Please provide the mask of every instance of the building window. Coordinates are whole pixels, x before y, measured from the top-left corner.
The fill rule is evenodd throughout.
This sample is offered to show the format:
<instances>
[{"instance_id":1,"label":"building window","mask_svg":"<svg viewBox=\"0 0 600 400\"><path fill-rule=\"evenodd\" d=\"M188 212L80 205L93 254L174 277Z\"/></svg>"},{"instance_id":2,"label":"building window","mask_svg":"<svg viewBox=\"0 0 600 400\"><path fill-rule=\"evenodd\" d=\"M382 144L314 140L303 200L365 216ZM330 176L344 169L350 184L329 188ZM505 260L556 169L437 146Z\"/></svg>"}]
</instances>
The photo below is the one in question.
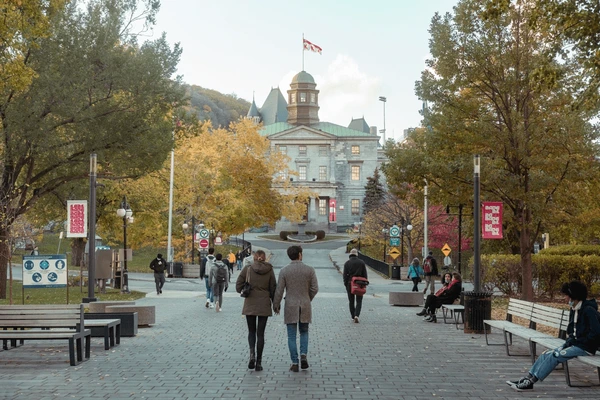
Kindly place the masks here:
<instances>
[{"instance_id":1,"label":"building window","mask_svg":"<svg viewBox=\"0 0 600 400\"><path fill-rule=\"evenodd\" d=\"M358 199L352 199L351 202L351 214L354 215L359 215L360 211L360 200Z\"/></svg>"},{"instance_id":2,"label":"building window","mask_svg":"<svg viewBox=\"0 0 600 400\"><path fill-rule=\"evenodd\" d=\"M358 145L352 145L351 148L351 154L354 155L360 155L360 146Z\"/></svg>"},{"instance_id":3,"label":"building window","mask_svg":"<svg viewBox=\"0 0 600 400\"><path fill-rule=\"evenodd\" d=\"M326 216L327 214L327 200L325 199L319 199L319 215L322 216Z\"/></svg>"},{"instance_id":4,"label":"building window","mask_svg":"<svg viewBox=\"0 0 600 400\"><path fill-rule=\"evenodd\" d=\"M327 179L327 167L325 166L319 166L319 181L326 181Z\"/></svg>"},{"instance_id":5,"label":"building window","mask_svg":"<svg viewBox=\"0 0 600 400\"><path fill-rule=\"evenodd\" d=\"M299 148L299 155L302 156L306 156L307 154L307 146L303 145L300 145Z\"/></svg>"},{"instance_id":6,"label":"building window","mask_svg":"<svg viewBox=\"0 0 600 400\"><path fill-rule=\"evenodd\" d=\"M284 182L288 180L288 178L287 171L282 171L280 173L279 172L280 180Z\"/></svg>"},{"instance_id":7,"label":"building window","mask_svg":"<svg viewBox=\"0 0 600 400\"><path fill-rule=\"evenodd\" d=\"M310 102L313 104L317 103L316 102L316 94L314 93L310 93Z\"/></svg>"},{"instance_id":8,"label":"building window","mask_svg":"<svg viewBox=\"0 0 600 400\"><path fill-rule=\"evenodd\" d=\"M279 152L282 154L287 154L287 146L278 145L280 146L277 147L279 148Z\"/></svg>"},{"instance_id":9,"label":"building window","mask_svg":"<svg viewBox=\"0 0 600 400\"><path fill-rule=\"evenodd\" d=\"M291 93L290 96L290 103L292 104L296 103L296 93Z\"/></svg>"},{"instance_id":10,"label":"building window","mask_svg":"<svg viewBox=\"0 0 600 400\"><path fill-rule=\"evenodd\" d=\"M319 147L319 156L326 157L328 154L328 146L324 146L322 145L320 146Z\"/></svg>"},{"instance_id":11,"label":"building window","mask_svg":"<svg viewBox=\"0 0 600 400\"><path fill-rule=\"evenodd\" d=\"M298 169L299 175L299 180L302 181L306 181L307 177L307 167L305 166L299 166L299 171Z\"/></svg>"},{"instance_id":12,"label":"building window","mask_svg":"<svg viewBox=\"0 0 600 400\"><path fill-rule=\"evenodd\" d=\"M354 181L359 181L360 179L360 166L358 165L352 165L351 168L351 180Z\"/></svg>"},{"instance_id":13,"label":"building window","mask_svg":"<svg viewBox=\"0 0 600 400\"><path fill-rule=\"evenodd\" d=\"M307 97L305 92L300 92L300 101L301 103L305 103L307 101Z\"/></svg>"}]
</instances>

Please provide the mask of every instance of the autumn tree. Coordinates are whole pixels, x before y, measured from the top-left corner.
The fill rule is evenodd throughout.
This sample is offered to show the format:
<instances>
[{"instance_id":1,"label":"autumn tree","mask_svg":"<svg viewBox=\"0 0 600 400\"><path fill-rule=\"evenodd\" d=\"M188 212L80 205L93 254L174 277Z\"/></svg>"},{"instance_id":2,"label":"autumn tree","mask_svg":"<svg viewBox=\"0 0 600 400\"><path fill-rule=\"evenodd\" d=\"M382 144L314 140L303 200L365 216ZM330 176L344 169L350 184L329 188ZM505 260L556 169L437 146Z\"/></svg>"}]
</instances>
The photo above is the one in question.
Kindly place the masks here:
<instances>
[{"instance_id":1,"label":"autumn tree","mask_svg":"<svg viewBox=\"0 0 600 400\"><path fill-rule=\"evenodd\" d=\"M588 122L594 113L591 109L572 108L573 100L584 84L578 72L578 65L570 60L560 62L545 50L555 46L553 36L529 23L535 10L535 2L523 0L509 2L461 0L450 14L434 16L431 25L430 51L432 56L416 87L417 95L429 104L424 114L426 129L415 130L407 142L386 149L390 161L384 170L390 184L408 182L422 187L424 178L428 179L432 204L470 204L472 197L473 155L481 154L481 191L483 200L502 200L505 206L504 225L509 250L521 255L523 287L522 298L529 300L533 298L531 259L533 244L540 234L558 221L568 221L581 198L597 197L592 183L598 180L598 166L595 161L597 132ZM504 9L496 6L501 3L508 6Z\"/></svg>"},{"instance_id":2,"label":"autumn tree","mask_svg":"<svg viewBox=\"0 0 600 400\"><path fill-rule=\"evenodd\" d=\"M171 79L176 70L181 50L176 45L172 50L164 37L139 45L132 28L136 19L141 23L152 23L160 2L156 0L91 0L84 9L75 1L69 1L65 8L49 19L48 37L42 38L21 52L28 55L25 64L33 71L31 84L21 91L14 90L2 93L0 108L2 147L0 151L0 211L5 216L0 223L0 299L6 296L7 239L15 219L29 210L39 200L73 181L87 181L89 173L89 155L94 152L98 154L100 179L116 179L139 176L161 167L172 144L172 122L166 114L184 98L178 82Z\"/></svg>"}]
</instances>

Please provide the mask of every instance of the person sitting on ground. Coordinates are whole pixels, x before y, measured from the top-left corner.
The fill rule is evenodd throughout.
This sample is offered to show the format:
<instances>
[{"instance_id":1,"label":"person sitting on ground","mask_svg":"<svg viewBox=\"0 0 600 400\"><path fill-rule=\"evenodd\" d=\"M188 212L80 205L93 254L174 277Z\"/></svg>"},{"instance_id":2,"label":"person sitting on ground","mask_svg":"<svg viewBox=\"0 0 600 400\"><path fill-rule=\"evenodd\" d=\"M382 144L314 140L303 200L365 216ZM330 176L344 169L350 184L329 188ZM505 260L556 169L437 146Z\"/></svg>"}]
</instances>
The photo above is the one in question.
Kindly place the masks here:
<instances>
[{"instance_id":1,"label":"person sitting on ground","mask_svg":"<svg viewBox=\"0 0 600 400\"><path fill-rule=\"evenodd\" d=\"M533 386L538 380L542 381L554 370L556 366L578 356L594 355L600 347L600 322L598 316L598 307L595 299L587 300L587 287L581 281L573 281L562 285L561 291L568 298L570 307L569 322L567 329L567 339L563 345L552 350L548 350L542 353L530 369L526 376L516 381L506 381L512 388L518 391L533 391Z\"/></svg>"},{"instance_id":2,"label":"person sitting on ground","mask_svg":"<svg viewBox=\"0 0 600 400\"><path fill-rule=\"evenodd\" d=\"M425 319L426 321L435 323L437 322L436 311L439 308L444 304L452 304L460 295L462 288L462 279L459 273L454 272L452 275L452 279L448 285L439 290L433 295L428 295L426 299L423 311L416 315L422 315L429 314ZM447 273L443 275L445 277L450 273Z\"/></svg>"}]
</instances>

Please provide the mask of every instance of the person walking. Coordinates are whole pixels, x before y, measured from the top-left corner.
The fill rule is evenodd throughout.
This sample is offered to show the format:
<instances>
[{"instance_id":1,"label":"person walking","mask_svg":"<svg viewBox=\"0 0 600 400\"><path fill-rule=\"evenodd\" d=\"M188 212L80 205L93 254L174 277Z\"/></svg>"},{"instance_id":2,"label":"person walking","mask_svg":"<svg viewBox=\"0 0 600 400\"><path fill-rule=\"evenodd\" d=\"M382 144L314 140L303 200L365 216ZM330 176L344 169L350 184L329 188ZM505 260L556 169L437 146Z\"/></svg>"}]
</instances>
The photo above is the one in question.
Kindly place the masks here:
<instances>
[{"instance_id":1,"label":"person walking","mask_svg":"<svg viewBox=\"0 0 600 400\"><path fill-rule=\"evenodd\" d=\"M595 299L587 300L588 289L581 281L573 281L562 285L561 292L568 298L570 307L569 322L567 329L567 339L563 345L552 350L548 350L541 354L530 369L526 377L513 381L506 381L515 391L532 391L535 383L544 380L555 368L559 363L563 363L577 356L583 356L594 355L600 347L600 323L597 304Z\"/></svg>"},{"instance_id":2,"label":"person walking","mask_svg":"<svg viewBox=\"0 0 600 400\"><path fill-rule=\"evenodd\" d=\"M408 279L412 280L413 284L412 292L417 292L419 291L418 286L418 284L422 279L423 274L423 270L419 264L419 260L418 258L414 258L410 266L409 265L408 275Z\"/></svg>"},{"instance_id":3,"label":"person walking","mask_svg":"<svg viewBox=\"0 0 600 400\"><path fill-rule=\"evenodd\" d=\"M435 295L435 281L438 275L437 261L433 256L433 252L430 251L425 259L423 263L423 269L425 277L425 288L422 294L426 294L428 287L430 290L430 295Z\"/></svg>"},{"instance_id":4,"label":"person walking","mask_svg":"<svg viewBox=\"0 0 600 400\"><path fill-rule=\"evenodd\" d=\"M262 371L262 356L265 342L264 336L268 318L272 315L272 301L274 297L276 288L276 279L272 265L266 262L266 253L260 249L256 253L256 261L242 270L236 281L236 290L239 294L247 281L251 286L251 290L249 296L244 299L244 303L241 315L245 315L248 328L248 339L250 350L248 368L257 371Z\"/></svg>"},{"instance_id":5,"label":"person walking","mask_svg":"<svg viewBox=\"0 0 600 400\"><path fill-rule=\"evenodd\" d=\"M353 248L350 252L349 259L344 265L343 272L343 282L346 289L349 301L349 308L352 319L354 323L359 323L359 317L361 312L363 296L361 295L355 295L351 293L351 283L352 277L357 276L368 279L366 266L365 262L358 257L358 250Z\"/></svg>"},{"instance_id":6,"label":"person walking","mask_svg":"<svg viewBox=\"0 0 600 400\"><path fill-rule=\"evenodd\" d=\"M236 253L236 266L238 271L242 270L242 268L243 254L241 250Z\"/></svg>"},{"instance_id":7,"label":"person walking","mask_svg":"<svg viewBox=\"0 0 600 400\"><path fill-rule=\"evenodd\" d=\"M234 266L236 263L236 257L231 249L228 255L228 261L229 275L230 279L233 274L233 270Z\"/></svg>"},{"instance_id":8,"label":"person walking","mask_svg":"<svg viewBox=\"0 0 600 400\"><path fill-rule=\"evenodd\" d=\"M228 286L229 278L229 270L227 265L223 261L222 253L218 253L215 257L215 261L210 271L209 279L211 283L215 300L215 308L216 312L221 312L223 303L223 293L227 290Z\"/></svg>"},{"instance_id":9,"label":"person walking","mask_svg":"<svg viewBox=\"0 0 600 400\"><path fill-rule=\"evenodd\" d=\"M154 270L154 276L157 294L158 295L162 294L162 289L165 283L165 272L167 265L166 261L162 258L162 254L158 253L156 258L152 260L150 264L150 269Z\"/></svg>"},{"instance_id":10,"label":"person walking","mask_svg":"<svg viewBox=\"0 0 600 400\"><path fill-rule=\"evenodd\" d=\"M282 300L285 292L284 322L287 326L288 346L292 363L289 371L298 372L299 362L297 344L297 332L300 331L300 360L302 369L309 368L307 357L309 337L309 325L312 321L312 312L311 303L318 291L318 283L315 270L302 262L302 247L294 245L287 248L287 254L291 262L281 270L273 303L274 313L279 314Z\"/></svg>"},{"instance_id":11,"label":"person walking","mask_svg":"<svg viewBox=\"0 0 600 400\"><path fill-rule=\"evenodd\" d=\"M210 272L213 266L216 259L214 255L214 248L209 248L207 256L202 259L201 266L200 274L201 278L205 280L206 292L206 301L205 308L214 308L214 298L213 287L211 283L209 278Z\"/></svg>"}]
</instances>

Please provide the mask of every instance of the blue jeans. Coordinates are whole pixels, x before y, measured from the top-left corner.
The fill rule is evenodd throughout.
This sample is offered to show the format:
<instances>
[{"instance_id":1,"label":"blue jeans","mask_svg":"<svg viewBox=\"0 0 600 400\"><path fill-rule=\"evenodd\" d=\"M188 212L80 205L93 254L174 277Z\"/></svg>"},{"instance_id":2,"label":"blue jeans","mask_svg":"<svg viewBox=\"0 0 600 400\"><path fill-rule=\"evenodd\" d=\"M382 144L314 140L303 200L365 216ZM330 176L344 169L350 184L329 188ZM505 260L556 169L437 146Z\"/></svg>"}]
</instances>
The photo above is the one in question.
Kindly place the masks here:
<instances>
[{"instance_id":1,"label":"blue jeans","mask_svg":"<svg viewBox=\"0 0 600 400\"><path fill-rule=\"evenodd\" d=\"M587 355L588 353L584 350L576 346L572 346L564 349L559 348L552 350L548 350L541 354L529 371L531 375L535 376L538 380L543 381L555 368L559 363L563 363L568 360L578 356Z\"/></svg>"},{"instance_id":2,"label":"blue jeans","mask_svg":"<svg viewBox=\"0 0 600 400\"><path fill-rule=\"evenodd\" d=\"M298 365L299 361L297 345L297 330L299 327L300 335L300 352L302 355L306 355L308 350L308 344L309 336L308 332L309 328L309 323L301 323L293 324L287 324L288 340L288 345L290 353L292 363Z\"/></svg>"},{"instance_id":3,"label":"blue jeans","mask_svg":"<svg viewBox=\"0 0 600 400\"><path fill-rule=\"evenodd\" d=\"M212 303L214 302L214 295L212 287L209 282L209 278L207 277L205 277L206 291L206 299Z\"/></svg>"}]
</instances>

